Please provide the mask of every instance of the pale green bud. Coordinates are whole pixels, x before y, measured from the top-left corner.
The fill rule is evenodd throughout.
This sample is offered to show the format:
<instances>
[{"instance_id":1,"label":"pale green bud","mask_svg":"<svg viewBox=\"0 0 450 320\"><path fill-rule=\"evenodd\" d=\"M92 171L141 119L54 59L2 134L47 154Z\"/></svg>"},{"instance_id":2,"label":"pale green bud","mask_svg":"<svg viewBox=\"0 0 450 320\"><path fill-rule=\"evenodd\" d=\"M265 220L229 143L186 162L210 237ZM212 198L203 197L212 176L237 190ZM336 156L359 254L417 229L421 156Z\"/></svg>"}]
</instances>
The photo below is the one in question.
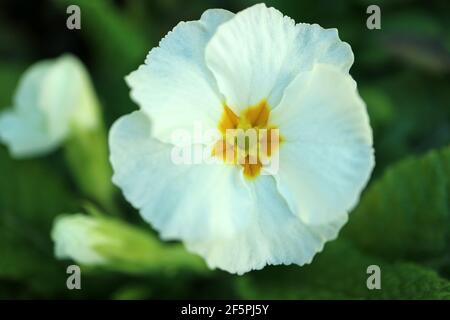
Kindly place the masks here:
<instances>
[{"instance_id":1,"label":"pale green bud","mask_svg":"<svg viewBox=\"0 0 450 320\"><path fill-rule=\"evenodd\" d=\"M204 270L205 266L201 259L186 252L184 248L179 245L171 245L163 244L149 233L139 228L127 224L117 219L102 217L96 217L78 214L63 215L56 218L51 235L55 245L55 256L60 259L71 259L82 265L91 266L99 266L114 270L126 272L148 272L156 270L172 271L183 268L193 270Z\"/></svg>"}]
</instances>

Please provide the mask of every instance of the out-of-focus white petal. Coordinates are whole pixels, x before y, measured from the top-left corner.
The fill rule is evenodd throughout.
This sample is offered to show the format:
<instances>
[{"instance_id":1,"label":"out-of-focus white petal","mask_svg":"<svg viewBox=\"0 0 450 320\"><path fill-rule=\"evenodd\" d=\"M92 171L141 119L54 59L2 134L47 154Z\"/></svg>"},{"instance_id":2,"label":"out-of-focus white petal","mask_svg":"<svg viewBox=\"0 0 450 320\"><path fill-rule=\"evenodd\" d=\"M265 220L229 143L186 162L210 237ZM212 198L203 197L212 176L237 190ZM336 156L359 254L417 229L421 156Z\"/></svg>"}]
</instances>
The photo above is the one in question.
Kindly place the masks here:
<instances>
[{"instance_id":1,"label":"out-of-focus white petal","mask_svg":"<svg viewBox=\"0 0 450 320\"><path fill-rule=\"evenodd\" d=\"M211 268L218 268L233 273L241 274L253 270L261 269L266 265L293 264L303 265L311 262L314 255L322 250L325 242L335 238L339 230L347 220L347 216L336 217L336 220L323 225L308 226L290 211L284 199L278 192L275 181L272 176L259 176L251 185L252 191L253 207L251 211L251 222L245 230L241 230L238 234L232 237L222 237L218 236L214 239L209 241L188 241L186 245L188 249L203 256Z\"/></svg>"},{"instance_id":2,"label":"out-of-focus white petal","mask_svg":"<svg viewBox=\"0 0 450 320\"><path fill-rule=\"evenodd\" d=\"M159 47L152 49L143 65L129 75L126 79L131 89L131 98L152 118L154 136L164 142L171 142L173 132L178 129L192 130L196 123L202 125L204 129L217 128L223 109L223 102L214 78L205 63L204 52L206 45L215 32L218 26L233 17L233 14L225 10L214 9L206 11L199 21L181 22L161 41Z\"/></svg>"},{"instance_id":3,"label":"out-of-focus white petal","mask_svg":"<svg viewBox=\"0 0 450 320\"><path fill-rule=\"evenodd\" d=\"M14 106L0 115L0 140L7 144L13 156L19 158L41 155L51 151L60 145L73 127L85 129L90 129L96 126L98 122L97 106L88 75L84 67L78 59L70 55L65 55L57 59L39 62L30 67L24 74L19 83L14 99Z\"/></svg>"},{"instance_id":4,"label":"out-of-focus white petal","mask_svg":"<svg viewBox=\"0 0 450 320\"><path fill-rule=\"evenodd\" d=\"M114 171L113 182L121 188L128 201L139 210L145 220L153 225L160 233L162 238L188 241L201 240L208 241L221 236L231 236L247 226L249 217L248 213L251 206L251 201L248 188L243 180L239 168L221 163L207 165L203 164L176 164L171 160L172 145L163 143L152 137L150 122L146 114L140 110L119 119L113 126L110 132L109 141L111 154L110 158Z\"/></svg>"},{"instance_id":5,"label":"out-of-focus white petal","mask_svg":"<svg viewBox=\"0 0 450 320\"><path fill-rule=\"evenodd\" d=\"M88 74L80 60L70 55L65 55L55 61L53 65L45 76L45 85L42 87L40 99L40 107L45 113L50 134L66 136L73 126L83 129L92 129L97 125L99 120L97 102Z\"/></svg>"},{"instance_id":6,"label":"out-of-focus white petal","mask_svg":"<svg viewBox=\"0 0 450 320\"><path fill-rule=\"evenodd\" d=\"M216 78L221 92L225 97L230 108L237 113L251 105L255 105L263 99L267 99L271 108L276 107L283 94L284 90L299 72L310 70L316 62L332 64L347 72L353 62L353 54L349 45L339 39L337 29L324 29L317 25L297 24L290 18L273 8L268 8L263 4L258 4L236 14L234 18L220 26L206 48L206 62Z\"/></svg>"},{"instance_id":7,"label":"out-of-focus white petal","mask_svg":"<svg viewBox=\"0 0 450 320\"><path fill-rule=\"evenodd\" d=\"M41 114L30 111L28 112L6 111L0 114L0 140L8 145L11 155L16 158L23 158L35 156L47 153L57 148L63 139L61 136L53 136L49 135L45 128L45 122Z\"/></svg>"},{"instance_id":8,"label":"out-of-focus white petal","mask_svg":"<svg viewBox=\"0 0 450 320\"><path fill-rule=\"evenodd\" d=\"M271 114L271 122L278 126L284 139L280 149L280 167L276 177L281 194L285 197L291 209L306 223L318 224L336 220L337 216L344 215L357 203L360 193L368 180L374 165L374 159L372 145L372 134L365 105L357 93L356 84L349 75L331 66L318 64L309 72L300 74L286 90L280 105Z\"/></svg>"},{"instance_id":9,"label":"out-of-focus white petal","mask_svg":"<svg viewBox=\"0 0 450 320\"><path fill-rule=\"evenodd\" d=\"M21 111L36 112L40 109L39 105L40 101L41 91L44 85L45 77L48 73L52 66L52 60L45 60L36 63L26 70L19 81L19 83L14 96L13 103L16 109Z\"/></svg>"},{"instance_id":10,"label":"out-of-focus white petal","mask_svg":"<svg viewBox=\"0 0 450 320\"><path fill-rule=\"evenodd\" d=\"M17 158L32 156L48 152L55 148L62 140L62 136L52 136L47 132L45 115L40 111L40 102L41 92L45 82L45 78L52 65L50 61L44 61L35 64L25 72L20 81L14 99L15 108L12 108L0 114L0 140L8 145L12 155Z\"/></svg>"}]
</instances>

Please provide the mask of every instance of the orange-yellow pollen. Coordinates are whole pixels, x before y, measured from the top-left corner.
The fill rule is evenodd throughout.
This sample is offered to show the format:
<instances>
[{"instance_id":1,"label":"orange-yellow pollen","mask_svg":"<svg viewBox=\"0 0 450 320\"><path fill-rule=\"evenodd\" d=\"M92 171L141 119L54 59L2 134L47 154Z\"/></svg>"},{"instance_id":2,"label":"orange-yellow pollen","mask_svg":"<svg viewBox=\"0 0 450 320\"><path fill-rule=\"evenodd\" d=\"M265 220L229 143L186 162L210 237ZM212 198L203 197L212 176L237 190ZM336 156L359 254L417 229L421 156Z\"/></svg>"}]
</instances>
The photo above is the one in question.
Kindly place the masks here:
<instances>
[{"instance_id":1,"label":"orange-yellow pollen","mask_svg":"<svg viewBox=\"0 0 450 320\"><path fill-rule=\"evenodd\" d=\"M262 158L267 158L271 156L274 150L278 148L281 138L278 133L278 129L274 126L269 126L270 109L266 100L262 100L261 102L246 109L238 117L225 103L223 113L219 123L219 128L223 136L221 140L217 141L213 149L212 154L221 158L227 163L242 165L244 176L250 179L256 178L260 173L262 166Z\"/></svg>"}]
</instances>

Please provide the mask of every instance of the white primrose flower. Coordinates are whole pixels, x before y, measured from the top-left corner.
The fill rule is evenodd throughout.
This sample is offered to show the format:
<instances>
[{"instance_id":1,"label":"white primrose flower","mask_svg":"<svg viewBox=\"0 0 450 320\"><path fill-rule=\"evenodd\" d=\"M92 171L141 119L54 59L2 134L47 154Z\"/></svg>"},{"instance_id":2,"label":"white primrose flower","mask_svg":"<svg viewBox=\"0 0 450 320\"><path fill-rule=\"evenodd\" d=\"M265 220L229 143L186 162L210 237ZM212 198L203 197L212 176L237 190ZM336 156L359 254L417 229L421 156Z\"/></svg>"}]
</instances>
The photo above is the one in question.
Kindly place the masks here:
<instances>
[{"instance_id":1,"label":"white primrose flower","mask_svg":"<svg viewBox=\"0 0 450 320\"><path fill-rule=\"evenodd\" d=\"M8 146L11 153L15 158L26 158L46 154L59 146L68 136L73 129L90 129L98 126L97 104L93 94L89 77L83 65L76 57L69 55L64 55L59 58L38 62L31 66L24 74L19 83L14 99L12 108L0 114L0 140Z\"/></svg>"},{"instance_id":2,"label":"white primrose flower","mask_svg":"<svg viewBox=\"0 0 450 320\"><path fill-rule=\"evenodd\" d=\"M123 117L114 124L109 137L114 183L120 187L128 201L139 210L144 219L155 227L163 239L183 241L188 249L203 256L210 267L240 274L269 265L310 263L327 241L334 239L347 220L348 213L356 204L374 166L371 129L365 105L358 94L355 82L348 73L354 59L350 46L340 40L336 29L324 29L318 25L298 24L275 9L259 4L235 14L219 9L207 10L198 21L181 22L149 53L144 64L126 78L131 90L131 96L141 109ZM222 137L230 130L276 130L277 144L267 143L272 147L266 156L279 159L278 170L268 170L258 150L254 155L255 162L242 162L239 156L229 160L216 151L217 143L243 155L244 160L249 160L252 150L251 146L220 139L214 143L201 139L190 143L206 148L210 156L220 160L215 162L177 164L172 161L172 153L175 143L171 138L176 131L191 132L198 123Z\"/></svg>"}]
</instances>

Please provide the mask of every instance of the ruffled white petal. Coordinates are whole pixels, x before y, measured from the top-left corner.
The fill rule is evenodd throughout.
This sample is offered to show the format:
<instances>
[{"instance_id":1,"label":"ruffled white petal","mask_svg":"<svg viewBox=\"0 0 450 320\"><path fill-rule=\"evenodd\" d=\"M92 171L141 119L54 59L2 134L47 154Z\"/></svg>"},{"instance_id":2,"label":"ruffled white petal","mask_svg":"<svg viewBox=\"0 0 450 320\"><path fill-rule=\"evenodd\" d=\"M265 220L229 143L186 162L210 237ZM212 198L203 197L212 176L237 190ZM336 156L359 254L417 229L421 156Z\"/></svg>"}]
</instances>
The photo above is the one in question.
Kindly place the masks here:
<instances>
[{"instance_id":1,"label":"ruffled white petal","mask_svg":"<svg viewBox=\"0 0 450 320\"><path fill-rule=\"evenodd\" d=\"M172 143L172 135L176 129L192 131L196 124L201 125L204 129L217 128L223 109L223 102L212 74L205 64L204 52L206 45L215 32L218 26L233 17L233 14L225 10L215 9L206 11L199 21L181 22L161 41L159 47L152 49L149 54L144 65L125 78L131 89L131 97L153 121L153 130L155 137L164 142Z\"/></svg>"},{"instance_id":2,"label":"ruffled white petal","mask_svg":"<svg viewBox=\"0 0 450 320\"><path fill-rule=\"evenodd\" d=\"M218 237L210 241L189 241L185 244L189 250L199 254L204 257L211 268L218 268L233 273L241 274L253 270L261 269L266 265L293 264L303 265L311 262L314 255L322 250L325 242L335 238L339 230L347 220L347 216L336 217L336 220L323 225L309 226L303 223L298 217L291 213L284 199L278 192L275 181L272 176L259 176L251 185L252 189L253 207L251 211L251 221L246 229L241 231L233 237Z\"/></svg>"},{"instance_id":3,"label":"ruffled white petal","mask_svg":"<svg viewBox=\"0 0 450 320\"><path fill-rule=\"evenodd\" d=\"M275 107L282 97L284 90L299 72L310 70L314 64L318 62L332 64L347 72L353 62L353 54L349 45L340 40L336 29L324 29L317 25L297 24L290 18L273 8L268 8L263 4L258 4L236 14L234 18L220 26L206 48L206 62L217 80L220 90L225 97L228 105L237 113L251 105L255 105L263 99L267 99L270 106Z\"/></svg>"},{"instance_id":4,"label":"ruffled white petal","mask_svg":"<svg viewBox=\"0 0 450 320\"><path fill-rule=\"evenodd\" d=\"M337 216L344 215L357 203L360 193L367 182L374 165L374 159L372 145L372 134L365 105L357 93L355 82L349 75L331 66L318 64L310 72L299 75L286 90L285 94L279 106L272 112L270 121L278 126L285 141L280 148L280 167L276 177L281 194L285 197L292 211L299 215L305 223L319 224L335 220Z\"/></svg>"},{"instance_id":5,"label":"ruffled white petal","mask_svg":"<svg viewBox=\"0 0 450 320\"><path fill-rule=\"evenodd\" d=\"M231 236L248 225L248 213L251 206L251 201L248 188L242 178L240 170L236 167L223 164L174 164L171 159L172 145L163 143L152 137L149 119L143 111L137 111L118 120L111 129L109 139L111 154L110 158L114 171L113 182L121 188L128 201L139 210L145 220L150 223L159 231L162 238L189 241L199 240L210 241L221 236Z\"/></svg>"},{"instance_id":6,"label":"ruffled white petal","mask_svg":"<svg viewBox=\"0 0 450 320\"><path fill-rule=\"evenodd\" d=\"M7 144L12 155L17 158L41 155L49 152L59 146L69 133L73 126L85 129L92 128L97 125L98 118L96 102L92 90L89 78L83 66L79 60L69 54L57 59L38 62L25 72L19 84L14 100L14 107L0 115L0 140Z\"/></svg>"}]
</instances>

